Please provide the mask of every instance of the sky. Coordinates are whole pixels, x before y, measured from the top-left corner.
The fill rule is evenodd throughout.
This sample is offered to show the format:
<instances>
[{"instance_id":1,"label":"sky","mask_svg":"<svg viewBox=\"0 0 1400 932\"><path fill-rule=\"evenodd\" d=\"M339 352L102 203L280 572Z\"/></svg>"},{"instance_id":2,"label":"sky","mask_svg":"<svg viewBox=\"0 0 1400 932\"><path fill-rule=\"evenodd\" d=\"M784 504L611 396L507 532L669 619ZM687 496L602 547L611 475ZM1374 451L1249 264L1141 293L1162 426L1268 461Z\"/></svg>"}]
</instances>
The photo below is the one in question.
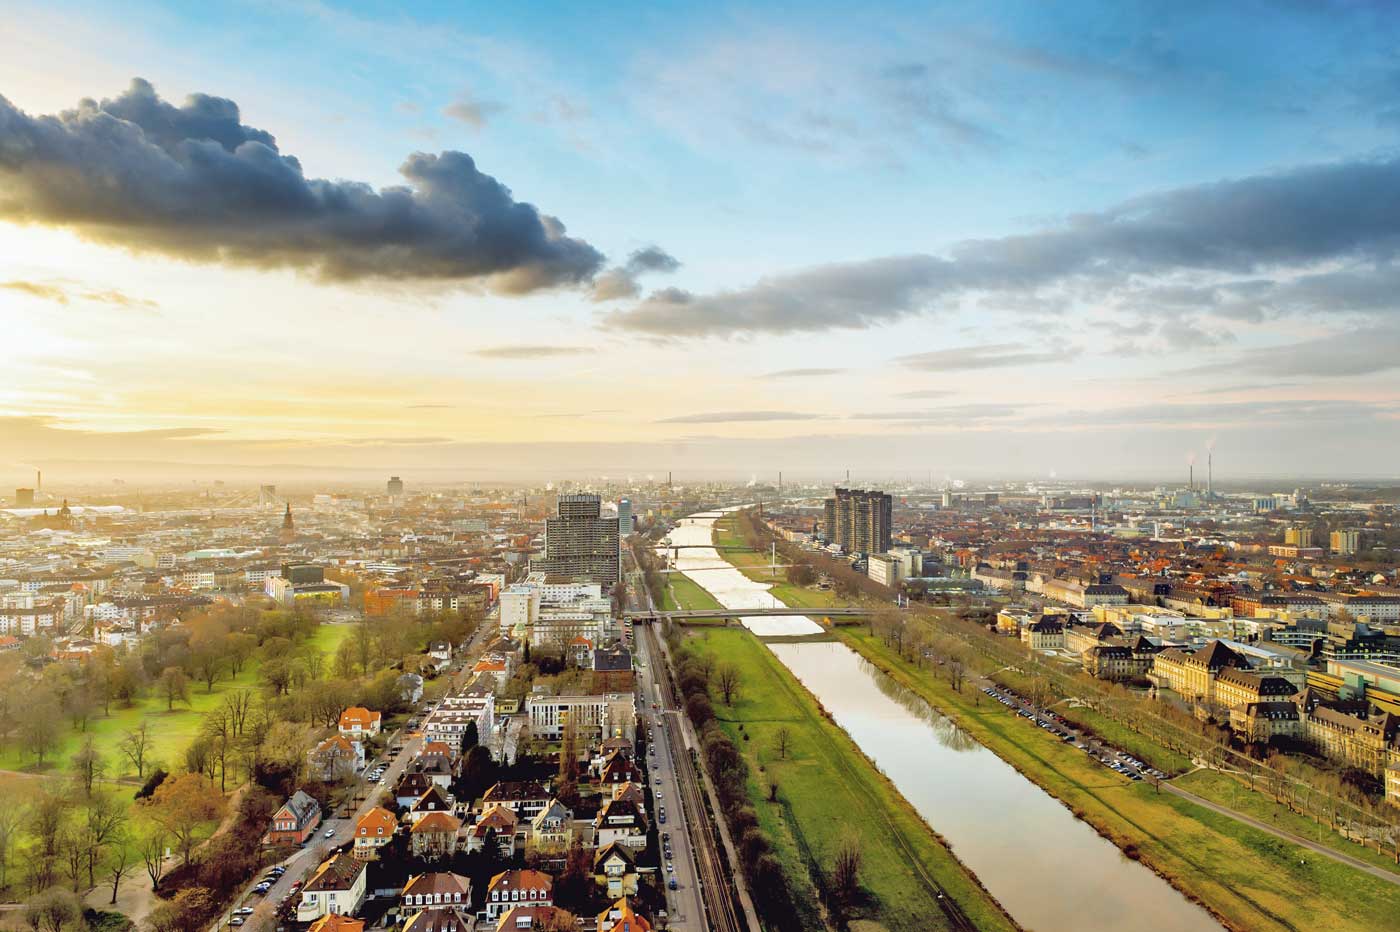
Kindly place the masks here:
<instances>
[{"instance_id":1,"label":"sky","mask_svg":"<svg viewBox=\"0 0 1400 932\"><path fill-rule=\"evenodd\" d=\"M34 466L82 477L193 473L250 477L387 472L464 479L664 473L817 477L1178 477L1213 450L1217 476L1396 477L1400 452L1400 6L1371 2L1091 3L632 4L24 2L0 6L0 482L22 482Z\"/></svg>"}]
</instances>

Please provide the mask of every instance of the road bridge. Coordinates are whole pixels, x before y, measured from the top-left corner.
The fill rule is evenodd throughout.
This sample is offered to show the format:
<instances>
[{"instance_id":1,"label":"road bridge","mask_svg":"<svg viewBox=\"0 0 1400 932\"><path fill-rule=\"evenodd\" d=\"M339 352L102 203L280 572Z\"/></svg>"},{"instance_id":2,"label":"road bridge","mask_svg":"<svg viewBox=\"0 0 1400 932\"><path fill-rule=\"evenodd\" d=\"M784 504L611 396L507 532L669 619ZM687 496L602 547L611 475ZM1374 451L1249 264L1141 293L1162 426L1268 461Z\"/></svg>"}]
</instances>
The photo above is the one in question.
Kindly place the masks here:
<instances>
[{"instance_id":1,"label":"road bridge","mask_svg":"<svg viewBox=\"0 0 1400 932\"><path fill-rule=\"evenodd\" d=\"M628 611L623 613L623 619L643 624L665 620L682 621L694 619L805 616L842 617L862 617L874 614L877 609L857 607L798 608L782 607L772 608L675 610L671 611Z\"/></svg>"}]
</instances>

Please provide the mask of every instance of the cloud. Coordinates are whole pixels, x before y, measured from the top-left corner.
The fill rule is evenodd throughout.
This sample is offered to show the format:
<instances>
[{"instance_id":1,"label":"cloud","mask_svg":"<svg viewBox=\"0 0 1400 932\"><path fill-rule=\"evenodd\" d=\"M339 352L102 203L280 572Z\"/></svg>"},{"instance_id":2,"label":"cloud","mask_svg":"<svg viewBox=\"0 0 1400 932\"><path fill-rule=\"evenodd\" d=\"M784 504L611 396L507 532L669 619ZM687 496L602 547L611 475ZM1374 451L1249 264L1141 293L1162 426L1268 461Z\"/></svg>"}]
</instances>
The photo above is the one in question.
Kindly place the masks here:
<instances>
[{"instance_id":1,"label":"cloud","mask_svg":"<svg viewBox=\"0 0 1400 932\"><path fill-rule=\"evenodd\" d=\"M889 411L867 412L849 416L851 420L896 422L930 425L967 425L993 419L1009 418L1023 414L1028 407L1035 407L1036 404L971 403L962 405L953 405L918 411Z\"/></svg>"},{"instance_id":2,"label":"cloud","mask_svg":"<svg viewBox=\"0 0 1400 932\"><path fill-rule=\"evenodd\" d=\"M826 415L784 411L735 411L702 413L665 418L655 422L669 424L707 424L813 420L822 419Z\"/></svg>"},{"instance_id":3,"label":"cloud","mask_svg":"<svg viewBox=\"0 0 1400 932\"><path fill-rule=\"evenodd\" d=\"M956 394L954 390L936 389L921 389L907 391L896 393L894 397L906 399L931 399L945 397Z\"/></svg>"},{"instance_id":4,"label":"cloud","mask_svg":"<svg viewBox=\"0 0 1400 932\"><path fill-rule=\"evenodd\" d=\"M0 220L66 227L94 241L191 260L306 271L325 281L387 280L471 283L509 294L588 282L603 264L603 256L586 242L567 236L561 222L512 197L508 187L478 170L471 157L462 152L412 153L399 168L406 184L378 189L359 182L306 178L297 158L280 152L271 134L241 123L238 106L230 100L196 93L178 108L162 100L148 82L137 78L122 96L105 101L82 100L75 109L50 116L29 116L0 97Z\"/></svg>"},{"instance_id":5,"label":"cloud","mask_svg":"<svg viewBox=\"0 0 1400 932\"><path fill-rule=\"evenodd\" d=\"M40 299L53 301L63 304L68 304L70 299L67 291L60 287L48 284L19 280L0 283L0 288L20 292Z\"/></svg>"},{"instance_id":6,"label":"cloud","mask_svg":"<svg viewBox=\"0 0 1400 932\"><path fill-rule=\"evenodd\" d=\"M589 347L567 346L527 345L508 345L475 350L475 355L486 358L514 360L538 359L577 355L591 354L595 351Z\"/></svg>"},{"instance_id":7,"label":"cloud","mask_svg":"<svg viewBox=\"0 0 1400 932\"><path fill-rule=\"evenodd\" d=\"M1048 351L1032 350L1019 343L1001 343L946 349L896 357L895 362L907 368L932 372L977 370L1053 362L1066 358L1065 352L1058 350Z\"/></svg>"},{"instance_id":8,"label":"cloud","mask_svg":"<svg viewBox=\"0 0 1400 932\"><path fill-rule=\"evenodd\" d=\"M755 377L767 380L795 378L822 377L843 373L848 370L840 368L796 368L765 373Z\"/></svg>"},{"instance_id":9,"label":"cloud","mask_svg":"<svg viewBox=\"0 0 1400 932\"><path fill-rule=\"evenodd\" d=\"M43 300L47 300L66 305L75 299L97 303L102 303L131 308L153 309L159 306L155 302L145 299L134 298L116 289L75 288L64 284L27 281L23 280L0 281L0 288L24 293Z\"/></svg>"},{"instance_id":10,"label":"cloud","mask_svg":"<svg viewBox=\"0 0 1400 932\"><path fill-rule=\"evenodd\" d=\"M632 252L623 265L611 268L596 277L591 297L593 301L598 302L637 297L640 293L639 276L651 273L669 274L679 269L681 262L660 247L653 245Z\"/></svg>"},{"instance_id":11,"label":"cloud","mask_svg":"<svg viewBox=\"0 0 1400 932\"><path fill-rule=\"evenodd\" d=\"M1341 306L1394 314L1400 269L1390 264L1400 250L1400 162L1397 158L1330 163L1177 189L1128 200L1105 211L1071 216L1057 227L1033 233L959 242L941 256L918 254L821 265L766 277L747 287L704 294L664 289L606 317L605 326L663 338L726 337L867 328L891 323L913 315L955 308L965 298L1020 313L1046 313L1109 295L1123 308L1154 313L1153 302L1166 296L1226 316L1254 320L1267 313L1298 313ZM1165 284L1177 287L1175 296L1161 290Z\"/></svg>"},{"instance_id":12,"label":"cloud","mask_svg":"<svg viewBox=\"0 0 1400 932\"><path fill-rule=\"evenodd\" d=\"M1355 329L1292 344L1254 350L1241 355L1224 367L1229 370L1270 375L1337 377L1368 375L1400 368L1400 326L1381 326ZM1220 367L1206 366L1190 370L1194 372L1218 372Z\"/></svg>"},{"instance_id":13,"label":"cloud","mask_svg":"<svg viewBox=\"0 0 1400 932\"><path fill-rule=\"evenodd\" d=\"M483 128L492 117L504 111L505 107L499 102L478 98L468 89L463 89L452 103L443 108L442 113L447 117L476 129Z\"/></svg>"}]
</instances>

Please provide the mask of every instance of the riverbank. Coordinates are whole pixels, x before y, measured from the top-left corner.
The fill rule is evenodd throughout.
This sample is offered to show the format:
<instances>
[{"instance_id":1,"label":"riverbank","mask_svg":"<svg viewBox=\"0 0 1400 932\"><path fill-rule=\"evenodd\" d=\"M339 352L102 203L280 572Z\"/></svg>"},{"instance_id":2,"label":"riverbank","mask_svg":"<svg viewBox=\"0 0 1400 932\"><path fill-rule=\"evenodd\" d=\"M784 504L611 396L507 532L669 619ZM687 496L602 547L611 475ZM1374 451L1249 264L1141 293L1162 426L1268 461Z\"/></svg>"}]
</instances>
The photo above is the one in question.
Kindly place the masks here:
<instances>
[{"instance_id":1,"label":"riverbank","mask_svg":"<svg viewBox=\"0 0 1400 932\"><path fill-rule=\"evenodd\" d=\"M982 744L1071 809L1077 815L1130 856L1139 859L1235 930L1371 930L1388 927L1400 910L1400 888L1319 856L1224 816L1141 783L1132 783L1089 761L1085 755L988 700L970 684L957 692L945 681L903 659L895 650L867 631L846 628L837 637L872 664L950 718Z\"/></svg>"},{"instance_id":2,"label":"riverbank","mask_svg":"<svg viewBox=\"0 0 1400 932\"><path fill-rule=\"evenodd\" d=\"M691 648L721 664L733 664L739 674L739 688L730 706L716 698L714 714L749 763L749 796L793 886L795 896L816 902L841 843L851 838L861 846L861 895L852 918L871 921L895 932L957 927L947 922L939 902L940 894L951 897L977 929L1012 930L1018 927L908 803L773 654L750 632L738 627L687 632ZM769 780L777 782L777 802L769 802Z\"/></svg>"}]
</instances>

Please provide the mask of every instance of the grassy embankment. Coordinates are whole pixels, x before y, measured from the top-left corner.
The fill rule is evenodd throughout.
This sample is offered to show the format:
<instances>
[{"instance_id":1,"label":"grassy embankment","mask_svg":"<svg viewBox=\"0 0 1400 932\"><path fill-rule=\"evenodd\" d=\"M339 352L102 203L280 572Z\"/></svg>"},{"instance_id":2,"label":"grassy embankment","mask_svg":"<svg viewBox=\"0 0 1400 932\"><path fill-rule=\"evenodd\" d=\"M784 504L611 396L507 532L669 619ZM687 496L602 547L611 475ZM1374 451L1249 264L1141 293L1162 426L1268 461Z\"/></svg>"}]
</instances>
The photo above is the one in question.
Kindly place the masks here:
<instances>
[{"instance_id":1,"label":"grassy embankment","mask_svg":"<svg viewBox=\"0 0 1400 932\"><path fill-rule=\"evenodd\" d=\"M1172 782L1198 796L1271 825L1394 873L1400 874L1400 867L1393 852L1383 848L1381 853L1370 847L1349 841L1326 825L1320 825L1307 816L1294 811L1263 793L1252 790L1236 776L1216 771L1198 770Z\"/></svg>"},{"instance_id":2,"label":"grassy embankment","mask_svg":"<svg viewBox=\"0 0 1400 932\"><path fill-rule=\"evenodd\" d=\"M847 644L953 719L979 741L1050 792L1126 852L1144 861L1222 918L1232 928L1242 930L1370 930L1392 927L1400 910L1400 887L1355 870L1142 783L1132 783L1089 760L1084 753L1068 746L970 688L957 693L944 681L902 659L893 649L864 630L844 629L839 634ZM1192 776L1182 785L1197 792Z\"/></svg>"},{"instance_id":3,"label":"grassy embankment","mask_svg":"<svg viewBox=\"0 0 1400 932\"><path fill-rule=\"evenodd\" d=\"M848 736L825 717L817 701L752 634L739 627L689 632L692 647L739 668L742 684L732 707L714 704L718 719L745 756L750 772L748 791L763 827L787 873L806 928L819 928L817 881L829 867L837 846L848 836L860 842L862 853L861 881L867 895L859 914L893 931L938 929L942 913L936 901L937 886L943 888L981 929L1015 929L1014 925L887 780L866 759ZM691 580L671 574L680 608L695 609L718 606L713 597ZM776 735L785 728L790 738L786 759L779 754ZM778 803L767 802L770 775L779 783Z\"/></svg>"},{"instance_id":4,"label":"grassy embankment","mask_svg":"<svg viewBox=\"0 0 1400 932\"><path fill-rule=\"evenodd\" d=\"M260 688L257 660L251 660L238 676L216 681L212 691L207 691L202 682L190 681L188 703L176 702L173 709L167 709L166 700L152 687L129 707L113 704L109 714L103 715L100 710L87 724L85 732L75 728L65 719L56 749L45 757L44 772L67 772L71 767L71 758L81 747L86 736L92 736L95 747L106 763L109 778L135 780L135 769L119 749L124 736L145 721L150 729L150 748L147 759L147 774L152 768L151 761L169 768L181 761L186 748L199 733L204 715L221 703L226 693L241 688ZM311 640L330 662L340 642L353 630L351 625L320 625ZM34 758L13 741L0 751L0 770L36 771Z\"/></svg>"},{"instance_id":5,"label":"grassy embankment","mask_svg":"<svg viewBox=\"0 0 1400 932\"><path fill-rule=\"evenodd\" d=\"M735 518L731 516L716 521L714 527L714 541L717 546L743 548L742 550L721 551L720 555L751 579L771 586L770 591L784 604L790 607L820 609L841 604L833 591L795 585L788 583L785 568L771 569L770 555L752 550L737 532Z\"/></svg>"},{"instance_id":6,"label":"grassy embankment","mask_svg":"<svg viewBox=\"0 0 1400 932\"><path fill-rule=\"evenodd\" d=\"M741 685L732 706L716 701L716 716L747 759L750 771L749 792L761 821L788 873L798 899L814 903L816 884L831 866L837 848L845 838L855 838L862 850L861 882L866 896L856 914L894 930L939 929L942 916L936 897L940 887L959 904L979 929L1014 929L1014 925L888 781L867 760L848 736L824 715L818 703L764 645L744 628L694 632L690 640L692 648L739 668ZM770 777L778 782L778 803L767 802ZM790 739L786 755L781 754L777 735L785 729Z\"/></svg>"}]
</instances>

